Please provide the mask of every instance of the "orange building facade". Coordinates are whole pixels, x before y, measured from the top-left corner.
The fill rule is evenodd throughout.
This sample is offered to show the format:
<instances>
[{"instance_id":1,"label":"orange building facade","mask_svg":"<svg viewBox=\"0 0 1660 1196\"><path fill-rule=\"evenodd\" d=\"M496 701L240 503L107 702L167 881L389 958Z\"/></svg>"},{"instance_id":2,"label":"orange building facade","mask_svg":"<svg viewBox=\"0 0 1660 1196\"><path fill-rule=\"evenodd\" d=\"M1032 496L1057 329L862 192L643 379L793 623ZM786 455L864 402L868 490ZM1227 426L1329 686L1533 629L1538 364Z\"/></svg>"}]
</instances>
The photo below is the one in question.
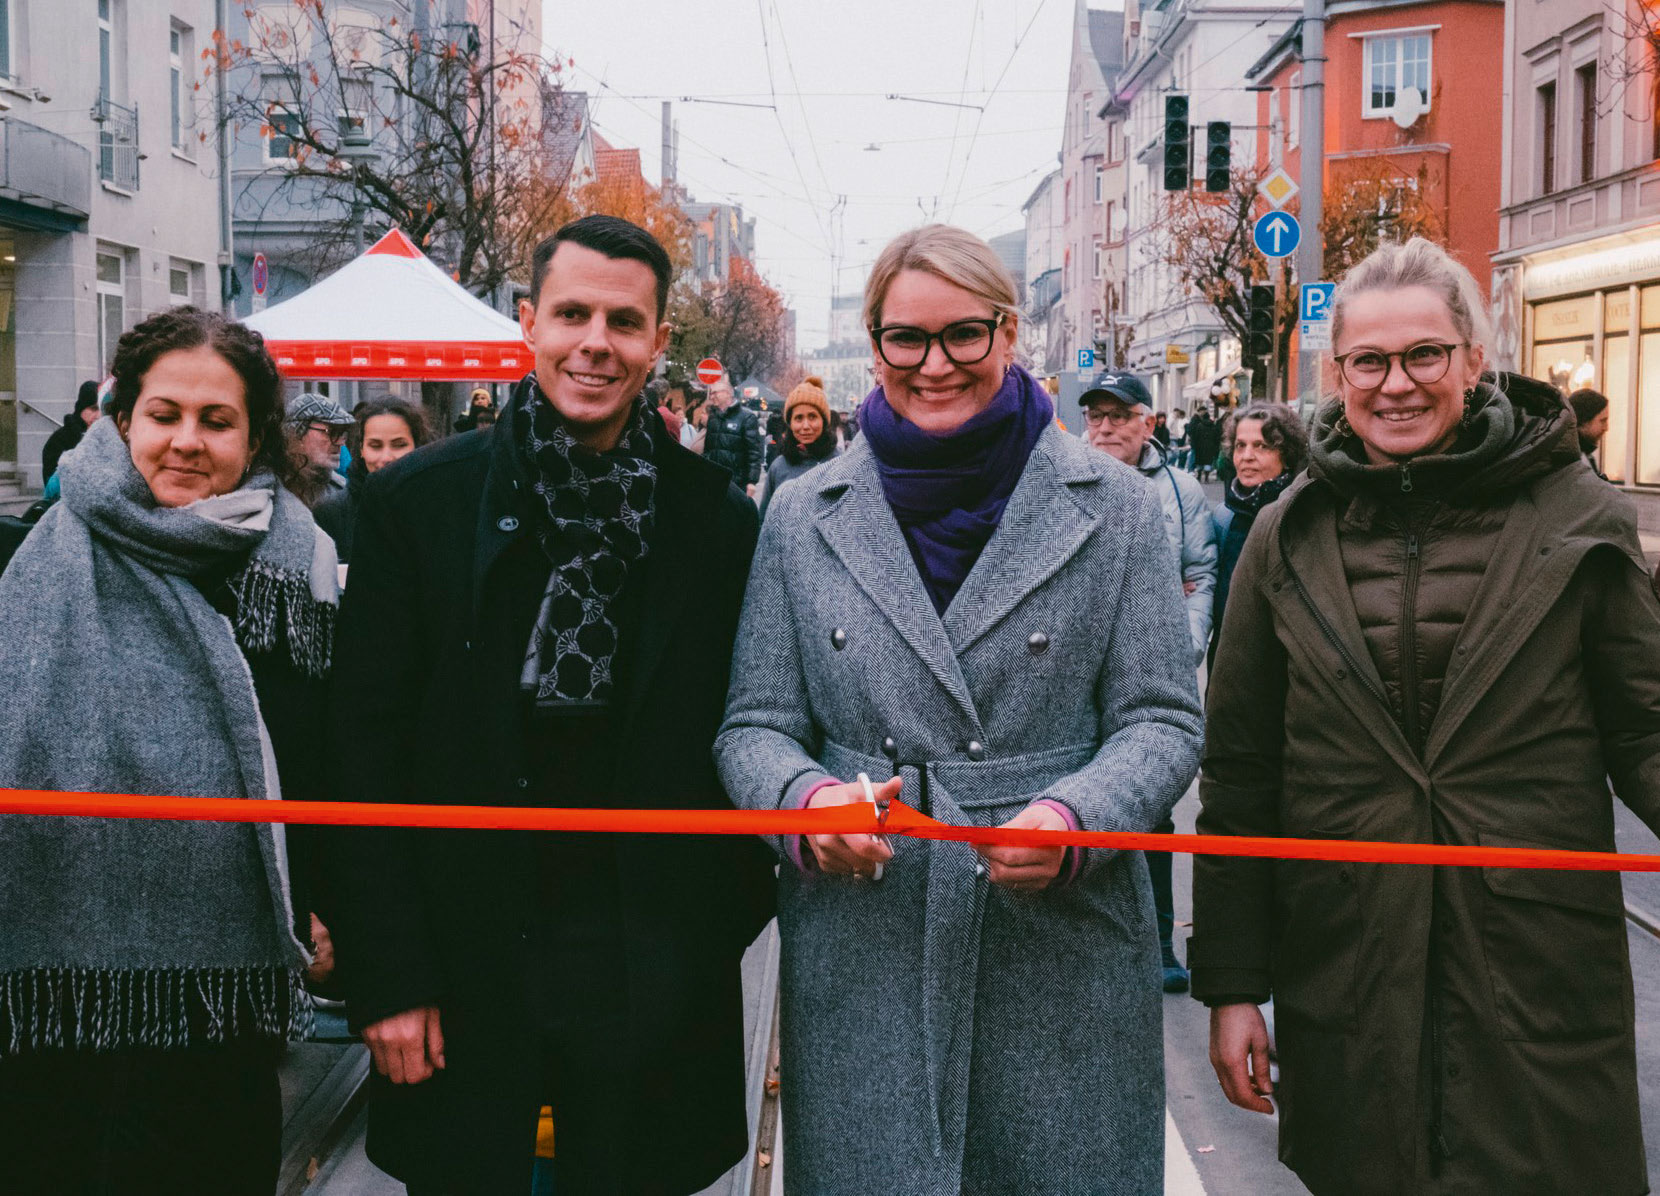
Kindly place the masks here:
<instances>
[{"instance_id":1,"label":"orange building facade","mask_svg":"<svg viewBox=\"0 0 1660 1196\"><path fill-rule=\"evenodd\" d=\"M1324 121L1325 142L1324 199L1328 217L1344 203L1358 219L1360 203L1388 236L1403 209L1432 216L1449 250L1486 289L1498 240L1503 156L1503 113L1496 99L1503 74L1504 6L1501 0L1432 0L1414 3L1331 3L1327 10ZM1257 166L1265 170L1280 166L1301 182L1302 37L1298 22L1246 74L1258 94Z\"/></svg>"}]
</instances>

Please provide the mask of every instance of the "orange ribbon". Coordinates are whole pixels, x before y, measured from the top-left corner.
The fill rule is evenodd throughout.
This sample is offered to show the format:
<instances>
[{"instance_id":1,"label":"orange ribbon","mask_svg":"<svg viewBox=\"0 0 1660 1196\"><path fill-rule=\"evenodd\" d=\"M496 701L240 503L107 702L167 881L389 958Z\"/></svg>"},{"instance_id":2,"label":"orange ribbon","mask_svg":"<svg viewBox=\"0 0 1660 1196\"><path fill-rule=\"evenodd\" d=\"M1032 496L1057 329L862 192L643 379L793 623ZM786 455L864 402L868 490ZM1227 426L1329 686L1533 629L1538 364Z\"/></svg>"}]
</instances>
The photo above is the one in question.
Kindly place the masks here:
<instances>
[{"instance_id":1,"label":"orange ribbon","mask_svg":"<svg viewBox=\"0 0 1660 1196\"><path fill-rule=\"evenodd\" d=\"M160 797L82 792L0 789L0 813L141 819L425 828L726 835L884 834L986 845L1144 850L1202 855L1377 863L1595 871L1660 872L1660 855L1531 848L1479 847L1370 841L970 827L945 825L896 800L884 825L871 803L779 811L582 809L296 801L264 802L235 799Z\"/></svg>"}]
</instances>

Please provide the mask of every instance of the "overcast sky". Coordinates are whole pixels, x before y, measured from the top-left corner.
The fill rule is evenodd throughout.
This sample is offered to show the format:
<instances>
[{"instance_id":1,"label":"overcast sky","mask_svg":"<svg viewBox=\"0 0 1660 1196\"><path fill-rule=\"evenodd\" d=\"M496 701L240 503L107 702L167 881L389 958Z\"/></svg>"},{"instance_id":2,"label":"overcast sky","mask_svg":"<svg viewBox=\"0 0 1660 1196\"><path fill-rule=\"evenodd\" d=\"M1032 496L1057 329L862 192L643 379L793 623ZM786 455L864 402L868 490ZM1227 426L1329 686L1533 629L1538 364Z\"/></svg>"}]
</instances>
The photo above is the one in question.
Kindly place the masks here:
<instances>
[{"instance_id":1,"label":"overcast sky","mask_svg":"<svg viewBox=\"0 0 1660 1196\"><path fill-rule=\"evenodd\" d=\"M1074 0L573 0L545 0L545 34L550 54L576 63L564 72L568 86L591 93L593 127L615 145L639 147L648 182L660 181L661 100L670 99L680 130L679 177L696 200L739 203L756 218L758 267L798 312L798 344L804 351L825 343L832 292L857 293L876 253L891 236L931 218L957 223L987 237L1022 227L1021 205L1055 161L1061 143ZM981 110L886 99L889 93L984 106ZM771 106L777 109L701 102L714 99Z\"/></svg>"}]
</instances>

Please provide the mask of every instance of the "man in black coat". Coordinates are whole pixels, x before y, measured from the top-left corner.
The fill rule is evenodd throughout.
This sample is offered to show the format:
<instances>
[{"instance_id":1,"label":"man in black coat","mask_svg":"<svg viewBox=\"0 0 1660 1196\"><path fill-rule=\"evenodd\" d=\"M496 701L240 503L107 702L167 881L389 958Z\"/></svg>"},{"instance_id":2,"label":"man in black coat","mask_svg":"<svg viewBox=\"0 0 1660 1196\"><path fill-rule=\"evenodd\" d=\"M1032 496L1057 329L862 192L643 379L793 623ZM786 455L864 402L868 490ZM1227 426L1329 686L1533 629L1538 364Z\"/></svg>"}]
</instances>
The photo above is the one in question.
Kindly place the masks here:
<instances>
[{"instance_id":1,"label":"man in black coat","mask_svg":"<svg viewBox=\"0 0 1660 1196\"><path fill-rule=\"evenodd\" d=\"M639 395L665 341L669 258L648 232L598 215L569 224L537 248L521 322L537 365L505 401L493 434L431 445L373 475L365 486L334 660L339 794L349 801L685 809L728 806L711 762L758 516L725 473L678 446ZM772 914L772 857L757 838L360 829L339 832L332 858L329 919L348 1011L374 1055L368 1156L419 1193L515 1194L529 1191L537 1108L554 1106L559 1193L689 1193L709 1185L741 1158L746 1147L740 956Z\"/></svg>"},{"instance_id":2,"label":"man in black coat","mask_svg":"<svg viewBox=\"0 0 1660 1196\"><path fill-rule=\"evenodd\" d=\"M98 383L89 379L80 385L76 402L72 412L64 417L63 424L48 439L43 447L42 468L42 485L55 474L61 456L78 445L89 426L99 418Z\"/></svg>"},{"instance_id":3,"label":"man in black coat","mask_svg":"<svg viewBox=\"0 0 1660 1196\"><path fill-rule=\"evenodd\" d=\"M755 413L734 401L734 392L730 381L724 377L710 388L705 444L703 455L706 460L727 469L747 494L753 494L762 472L765 447L759 421Z\"/></svg>"}]
</instances>

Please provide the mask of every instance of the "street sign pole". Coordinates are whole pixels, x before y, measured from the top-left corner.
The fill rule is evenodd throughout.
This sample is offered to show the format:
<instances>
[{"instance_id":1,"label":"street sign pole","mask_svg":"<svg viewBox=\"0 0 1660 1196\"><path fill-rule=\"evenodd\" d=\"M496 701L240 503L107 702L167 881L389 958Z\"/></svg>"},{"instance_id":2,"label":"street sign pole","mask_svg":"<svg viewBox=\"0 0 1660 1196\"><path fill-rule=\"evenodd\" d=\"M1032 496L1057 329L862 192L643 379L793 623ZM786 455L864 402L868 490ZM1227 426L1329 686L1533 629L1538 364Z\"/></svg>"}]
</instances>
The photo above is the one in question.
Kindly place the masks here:
<instances>
[{"instance_id":1,"label":"street sign pole","mask_svg":"<svg viewBox=\"0 0 1660 1196\"><path fill-rule=\"evenodd\" d=\"M1322 232L1325 135L1324 137L1325 0L1304 0L1301 30L1302 48L1302 104L1300 218L1305 233L1297 258L1298 283L1315 283L1324 277ZM1299 407L1319 401L1319 352L1306 351L1299 340L1297 368L1297 395Z\"/></svg>"}]
</instances>

